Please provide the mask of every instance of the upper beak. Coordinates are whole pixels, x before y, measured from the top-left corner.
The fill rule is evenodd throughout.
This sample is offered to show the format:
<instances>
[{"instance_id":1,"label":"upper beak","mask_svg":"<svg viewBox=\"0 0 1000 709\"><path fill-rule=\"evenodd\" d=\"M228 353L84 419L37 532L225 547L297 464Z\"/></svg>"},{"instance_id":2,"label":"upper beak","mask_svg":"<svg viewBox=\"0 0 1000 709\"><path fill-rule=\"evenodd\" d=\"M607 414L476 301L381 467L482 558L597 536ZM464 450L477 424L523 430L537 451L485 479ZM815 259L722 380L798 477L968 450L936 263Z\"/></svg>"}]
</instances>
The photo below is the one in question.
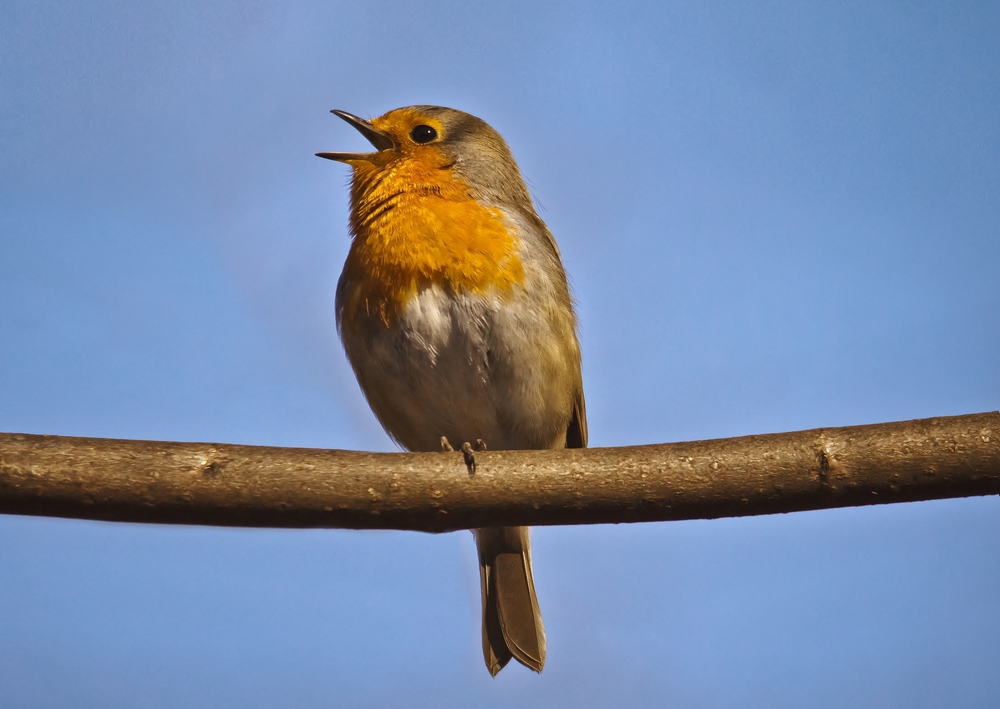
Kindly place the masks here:
<instances>
[{"instance_id":1,"label":"upper beak","mask_svg":"<svg viewBox=\"0 0 1000 709\"><path fill-rule=\"evenodd\" d=\"M398 147L395 140L387 133L378 130L372 126L370 122L342 110L332 110L331 112L350 124L360 132L378 151L389 150ZM354 160L369 160L378 153L354 153L332 152L323 152L315 154L323 158L343 162Z\"/></svg>"}]
</instances>

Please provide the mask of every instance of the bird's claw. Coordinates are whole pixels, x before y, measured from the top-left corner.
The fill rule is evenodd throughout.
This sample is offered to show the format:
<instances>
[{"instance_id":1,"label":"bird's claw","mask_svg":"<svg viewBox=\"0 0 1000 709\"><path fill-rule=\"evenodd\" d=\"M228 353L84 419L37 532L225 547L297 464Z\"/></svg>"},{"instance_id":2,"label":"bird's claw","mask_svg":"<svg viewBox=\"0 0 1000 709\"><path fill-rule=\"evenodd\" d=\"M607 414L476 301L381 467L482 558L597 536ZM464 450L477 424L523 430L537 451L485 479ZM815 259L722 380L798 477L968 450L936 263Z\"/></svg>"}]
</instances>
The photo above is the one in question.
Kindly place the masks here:
<instances>
[{"instance_id":1,"label":"bird's claw","mask_svg":"<svg viewBox=\"0 0 1000 709\"><path fill-rule=\"evenodd\" d=\"M474 475L476 471L476 462L472 445L468 442L464 442L461 449L467 469L470 475Z\"/></svg>"},{"instance_id":2,"label":"bird's claw","mask_svg":"<svg viewBox=\"0 0 1000 709\"><path fill-rule=\"evenodd\" d=\"M485 441L479 437L474 446L468 442L463 443L461 447L461 451L470 476L475 474L477 466L474 453L479 452L486 451L487 447ZM450 443L446 436L441 436L440 440L440 444L442 452L454 452L454 448Z\"/></svg>"}]
</instances>

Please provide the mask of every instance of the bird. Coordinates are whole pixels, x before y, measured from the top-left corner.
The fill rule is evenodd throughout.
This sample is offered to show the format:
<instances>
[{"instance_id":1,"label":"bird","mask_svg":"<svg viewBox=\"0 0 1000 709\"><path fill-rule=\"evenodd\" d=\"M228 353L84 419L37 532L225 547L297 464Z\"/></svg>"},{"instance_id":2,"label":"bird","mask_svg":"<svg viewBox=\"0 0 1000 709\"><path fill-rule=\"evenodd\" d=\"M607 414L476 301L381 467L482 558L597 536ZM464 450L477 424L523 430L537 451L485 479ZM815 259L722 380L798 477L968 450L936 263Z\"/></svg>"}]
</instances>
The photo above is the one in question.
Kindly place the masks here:
<instances>
[{"instance_id":1,"label":"bird","mask_svg":"<svg viewBox=\"0 0 1000 709\"><path fill-rule=\"evenodd\" d=\"M580 448L587 445L587 425L575 307L556 241L537 212L517 163L501 134L480 118L445 106L417 105L394 109L370 121L341 110L331 111L359 131L375 149L368 152L323 152L316 155L351 166L349 230L352 240L336 293L336 321L345 352L368 403L387 433L407 451L451 450L451 442L463 442L471 472L475 469L469 441L498 450ZM546 638L533 578L528 527L515 526L475 529L481 583L483 658L493 677L512 659L539 673L546 659Z\"/></svg>"}]
</instances>

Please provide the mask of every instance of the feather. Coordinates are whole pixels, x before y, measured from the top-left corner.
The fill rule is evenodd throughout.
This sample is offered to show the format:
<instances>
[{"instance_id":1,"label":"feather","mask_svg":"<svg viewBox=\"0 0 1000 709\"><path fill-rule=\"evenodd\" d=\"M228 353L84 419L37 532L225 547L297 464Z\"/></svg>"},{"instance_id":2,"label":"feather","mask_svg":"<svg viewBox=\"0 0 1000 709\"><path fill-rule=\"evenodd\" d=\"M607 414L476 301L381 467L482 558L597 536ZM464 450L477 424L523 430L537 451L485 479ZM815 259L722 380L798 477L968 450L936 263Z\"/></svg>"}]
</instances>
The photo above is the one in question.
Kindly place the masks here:
<instances>
[{"instance_id":1,"label":"feather","mask_svg":"<svg viewBox=\"0 0 1000 709\"><path fill-rule=\"evenodd\" d=\"M495 676L512 657L536 672L541 672L544 665L546 644L544 629L533 583L527 527L477 529L476 535L479 554L483 607L483 643L484 659L491 674Z\"/></svg>"}]
</instances>

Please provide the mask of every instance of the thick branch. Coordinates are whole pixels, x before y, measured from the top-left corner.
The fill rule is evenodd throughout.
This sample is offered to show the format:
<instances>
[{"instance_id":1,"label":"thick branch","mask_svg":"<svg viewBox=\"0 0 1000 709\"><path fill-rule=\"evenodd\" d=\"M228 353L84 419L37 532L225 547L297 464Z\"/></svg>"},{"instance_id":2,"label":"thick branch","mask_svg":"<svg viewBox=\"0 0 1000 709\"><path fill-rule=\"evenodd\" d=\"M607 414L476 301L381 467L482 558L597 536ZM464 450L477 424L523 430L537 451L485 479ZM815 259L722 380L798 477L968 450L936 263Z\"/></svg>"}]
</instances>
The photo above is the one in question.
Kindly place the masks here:
<instances>
[{"instance_id":1,"label":"thick branch","mask_svg":"<svg viewBox=\"0 0 1000 709\"><path fill-rule=\"evenodd\" d=\"M502 451L477 453L478 471L470 477L460 453L382 454L325 450L0 434L0 513L124 521L260 527L382 528L433 531L512 524L538 525L608 523L727 517L1000 493L1000 413L993 413L693 442L618 448L554 451Z\"/></svg>"}]
</instances>

